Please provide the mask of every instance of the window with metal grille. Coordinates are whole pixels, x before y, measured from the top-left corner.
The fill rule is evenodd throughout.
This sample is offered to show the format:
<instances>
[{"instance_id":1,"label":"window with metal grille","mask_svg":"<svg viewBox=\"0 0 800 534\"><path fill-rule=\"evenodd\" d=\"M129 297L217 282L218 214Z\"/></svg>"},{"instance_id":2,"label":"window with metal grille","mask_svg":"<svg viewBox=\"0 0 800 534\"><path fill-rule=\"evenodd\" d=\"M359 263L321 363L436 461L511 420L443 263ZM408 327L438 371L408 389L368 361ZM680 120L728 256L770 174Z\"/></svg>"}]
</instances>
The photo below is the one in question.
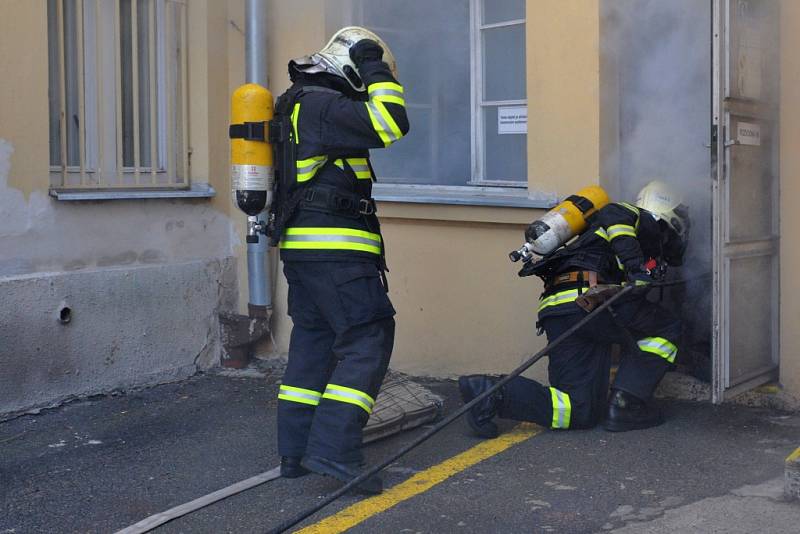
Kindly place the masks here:
<instances>
[{"instance_id":1,"label":"window with metal grille","mask_svg":"<svg viewBox=\"0 0 800 534\"><path fill-rule=\"evenodd\" d=\"M49 95L51 187L56 190L83 189L184 189L189 187L187 143L186 50L186 4L184 0L48 0Z\"/></svg>"}]
</instances>

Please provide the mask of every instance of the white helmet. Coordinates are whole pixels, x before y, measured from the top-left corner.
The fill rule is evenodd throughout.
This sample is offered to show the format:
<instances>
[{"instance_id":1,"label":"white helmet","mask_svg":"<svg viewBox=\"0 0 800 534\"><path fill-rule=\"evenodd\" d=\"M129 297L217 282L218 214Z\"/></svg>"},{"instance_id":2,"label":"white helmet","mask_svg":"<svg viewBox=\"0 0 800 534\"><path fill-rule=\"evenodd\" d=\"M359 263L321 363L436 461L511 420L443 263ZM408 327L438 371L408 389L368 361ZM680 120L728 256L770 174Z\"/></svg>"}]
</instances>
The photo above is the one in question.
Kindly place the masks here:
<instances>
[{"instance_id":1,"label":"white helmet","mask_svg":"<svg viewBox=\"0 0 800 534\"><path fill-rule=\"evenodd\" d=\"M388 46L377 34L363 27L352 26L343 28L336 32L322 50L310 56L305 56L294 59L290 62L290 68L294 68L301 72L312 74L317 73L327 73L344 78L357 92L363 92L367 89L358 75L357 70L349 55L350 48L363 39L370 39L376 41L383 49L383 61L387 63L394 77L397 78L396 60Z\"/></svg>"},{"instance_id":2,"label":"white helmet","mask_svg":"<svg viewBox=\"0 0 800 534\"><path fill-rule=\"evenodd\" d=\"M636 205L654 215L657 219L662 220L677 233L682 240L686 239L690 226L690 222L688 214L688 207L682 203L682 195L667 184L660 181L651 181L637 194Z\"/></svg>"}]
</instances>

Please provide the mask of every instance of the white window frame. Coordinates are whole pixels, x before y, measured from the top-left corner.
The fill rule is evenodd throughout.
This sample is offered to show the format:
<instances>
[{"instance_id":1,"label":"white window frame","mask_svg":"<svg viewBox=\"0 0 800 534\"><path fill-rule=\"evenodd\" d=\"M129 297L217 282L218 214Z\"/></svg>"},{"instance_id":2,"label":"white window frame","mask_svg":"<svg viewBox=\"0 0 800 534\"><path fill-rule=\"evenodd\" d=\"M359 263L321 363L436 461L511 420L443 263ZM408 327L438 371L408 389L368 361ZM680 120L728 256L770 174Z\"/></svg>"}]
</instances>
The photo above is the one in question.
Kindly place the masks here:
<instances>
[{"instance_id":1,"label":"white window frame","mask_svg":"<svg viewBox=\"0 0 800 534\"><path fill-rule=\"evenodd\" d=\"M527 13L525 18L487 24L481 22L482 3L490 0L470 0L470 16L471 84L472 106L471 114L472 120L471 134L472 176L467 185L521 188L528 188L527 175L519 180L495 180L486 178L486 149L484 111L486 107L515 106L527 106L527 99L489 101L484 99L484 83L485 75L483 66L484 30L522 25L526 24Z\"/></svg>"},{"instance_id":2,"label":"white window frame","mask_svg":"<svg viewBox=\"0 0 800 534\"><path fill-rule=\"evenodd\" d=\"M120 0L75 0L76 30L74 36L64 36L64 16L62 0L55 0L57 35L50 35L48 39L58 39L58 79L50 82L58 84L58 139L49 141L60 143L60 163L51 166L51 191L136 189L143 190L189 189L187 98L187 4L185 0L131 0L131 36L133 92L133 165L123 165L122 96ZM68 164L66 126L66 100L68 80L77 84L79 165ZM137 43L138 5L145 2L148 6L149 87L139 87L138 78L139 59ZM139 139L139 93L142 89L148 92L151 103L149 117L150 165L144 166L140 160ZM65 72L64 47L67 38L73 38L78 43L77 60L78 75L68 78Z\"/></svg>"},{"instance_id":3,"label":"white window frame","mask_svg":"<svg viewBox=\"0 0 800 534\"><path fill-rule=\"evenodd\" d=\"M551 208L559 203L559 195L554 191L530 190L526 176L521 180L485 180L483 170L485 145L482 141L483 133L478 128L482 120L479 112L482 108L476 89L483 87L483 78L479 54L480 50L480 0L470 0L470 34L468 43L470 50L470 119L471 123L470 174L463 185L419 184L411 183L411 177L390 176L391 183L381 181L373 186L373 195L380 201L419 204L444 204L468 206L488 206L530 208ZM346 25L363 24L364 18L363 5L366 0L342 0L336 3L336 9L326 11L325 15L330 30ZM526 18L502 23L507 25L526 23L527 13ZM527 99L506 101L510 104L527 105ZM375 32L390 31L383 28L371 27ZM481 146L480 156L475 146ZM433 158L437 157L435 145ZM412 130L417 127L412 124Z\"/></svg>"}]
</instances>

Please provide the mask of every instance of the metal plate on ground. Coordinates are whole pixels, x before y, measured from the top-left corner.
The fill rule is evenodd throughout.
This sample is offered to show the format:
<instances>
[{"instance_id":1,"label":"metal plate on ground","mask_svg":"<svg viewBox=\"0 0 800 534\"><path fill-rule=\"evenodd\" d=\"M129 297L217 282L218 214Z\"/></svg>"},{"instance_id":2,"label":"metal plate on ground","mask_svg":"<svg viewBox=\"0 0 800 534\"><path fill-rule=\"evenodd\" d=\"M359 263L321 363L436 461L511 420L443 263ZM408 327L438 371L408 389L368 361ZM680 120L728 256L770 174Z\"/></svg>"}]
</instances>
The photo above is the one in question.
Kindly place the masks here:
<instances>
[{"instance_id":1,"label":"metal plate on ground","mask_svg":"<svg viewBox=\"0 0 800 534\"><path fill-rule=\"evenodd\" d=\"M402 431L414 428L435 420L440 417L443 407L443 399L421 385L405 378L393 379L384 384L378 396L369 420L363 431L363 442L367 443L393 435Z\"/></svg>"}]
</instances>

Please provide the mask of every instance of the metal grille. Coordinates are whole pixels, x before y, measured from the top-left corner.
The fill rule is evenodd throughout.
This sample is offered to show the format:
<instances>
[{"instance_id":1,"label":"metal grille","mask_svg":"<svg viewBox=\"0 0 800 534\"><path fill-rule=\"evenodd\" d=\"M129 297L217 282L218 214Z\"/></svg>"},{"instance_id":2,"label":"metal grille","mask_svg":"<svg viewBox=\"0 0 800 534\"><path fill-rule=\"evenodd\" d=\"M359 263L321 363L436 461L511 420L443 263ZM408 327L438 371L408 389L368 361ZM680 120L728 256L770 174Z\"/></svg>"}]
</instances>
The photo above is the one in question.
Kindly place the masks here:
<instances>
[{"instance_id":1,"label":"metal grille","mask_svg":"<svg viewBox=\"0 0 800 534\"><path fill-rule=\"evenodd\" d=\"M189 187L187 140L187 6L185 0L48 0L50 148L51 186L58 190L83 189L180 189Z\"/></svg>"},{"instance_id":2,"label":"metal grille","mask_svg":"<svg viewBox=\"0 0 800 534\"><path fill-rule=\"evenodd\" d=\"M443 411L443 399L418 383L414 382L399 374L390 371L390 375L383 384L363 433L363 442L368 443L395 434L401 431L414 428L435 420L441 416Z\"/></svg>"}]
</instances>

